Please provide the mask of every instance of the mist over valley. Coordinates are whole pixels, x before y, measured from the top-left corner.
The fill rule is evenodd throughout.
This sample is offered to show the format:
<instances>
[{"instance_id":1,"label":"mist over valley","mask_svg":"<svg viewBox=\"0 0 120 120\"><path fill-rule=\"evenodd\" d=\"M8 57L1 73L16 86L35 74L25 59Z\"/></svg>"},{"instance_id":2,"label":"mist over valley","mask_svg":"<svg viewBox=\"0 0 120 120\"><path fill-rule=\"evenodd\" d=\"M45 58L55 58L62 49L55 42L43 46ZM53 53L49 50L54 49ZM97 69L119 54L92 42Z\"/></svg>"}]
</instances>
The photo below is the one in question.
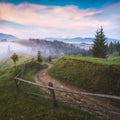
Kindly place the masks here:
<instances>
[{"instance_id":1,"label":"mist over valley","mask_svg":"<svg viewBox=\"0 0 120 120\"><path fill-rule=\"evenodd\" d=\"M70 54L74 55L79 54L86 55L90 55L89 50L92 46L94 38L83 38L79 37L73 38L50 38L52 37L42 39L36 38L38 39L33 38L27 39L21 39L15 36L6 34L0 33L0 47L1 49L0 54L1 58L0 59L2 59L6 57L10 57L13 53L16 53L20 55L28 55L36 58L38 51L40 51L43 58L48 58L50 56L54 58L58 57L65 54ZM107 38L108 45L111 41L119 41L119 40Z\"/></svg>"}]
</instances>

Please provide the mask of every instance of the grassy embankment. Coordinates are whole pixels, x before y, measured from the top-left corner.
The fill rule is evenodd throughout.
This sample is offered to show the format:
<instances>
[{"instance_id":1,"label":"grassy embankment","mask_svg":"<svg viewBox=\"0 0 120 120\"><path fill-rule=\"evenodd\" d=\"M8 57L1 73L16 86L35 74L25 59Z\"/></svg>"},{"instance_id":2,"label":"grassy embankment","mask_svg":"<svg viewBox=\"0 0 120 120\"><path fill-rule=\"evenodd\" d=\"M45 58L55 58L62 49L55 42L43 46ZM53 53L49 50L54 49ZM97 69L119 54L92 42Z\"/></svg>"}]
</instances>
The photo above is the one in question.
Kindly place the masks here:
<instances>
[{"instance_id":1,"label":"grassy embankment","mask_svg":"<svg viewBox=\"0 0 120 120\"><path fill-rule=\"evenodd\" d=\"M94 116L77 108L61 103L59 103L59 107L57 109L53 109L51 102L48 100L43 99L38 97L32 96L30 94L26 94L26 92L38 92L42 94L47 94L40 89L41 88L34 87L30 85L25 85L27 84L20 83L20 87L19 91L16 91L15 86L15 84L13 78L15 74L21 70L22 62L20 64L20 60L19 59L19 64L16 69L10 65L9 60L6 66L0 69L0 120L70 120L74 119L78 120L97 120L99 119ZM31 62L32 63L27 63L25 71L24 78L28 79L32 81L33 81L33 76L35 72L43 68L44 67L39 64L38 64Z\"/></svg>"},{"instance_id":2,"label":"grassy embankment","mask_svg":"<svg viewBox=\"0 0 120 120\"><path fill-rule=\"evenodd\" d=\"M49 74L53 77L54 77L66 83L77 86L78 88L82 88L87 90L91 92L102 93L108 94L119 95L120 97L120 57L114 58L103 59L97 58L86 57L72 56L66 56L54 63L53 67L49 70Z\"/></svg>"}]
</instances>

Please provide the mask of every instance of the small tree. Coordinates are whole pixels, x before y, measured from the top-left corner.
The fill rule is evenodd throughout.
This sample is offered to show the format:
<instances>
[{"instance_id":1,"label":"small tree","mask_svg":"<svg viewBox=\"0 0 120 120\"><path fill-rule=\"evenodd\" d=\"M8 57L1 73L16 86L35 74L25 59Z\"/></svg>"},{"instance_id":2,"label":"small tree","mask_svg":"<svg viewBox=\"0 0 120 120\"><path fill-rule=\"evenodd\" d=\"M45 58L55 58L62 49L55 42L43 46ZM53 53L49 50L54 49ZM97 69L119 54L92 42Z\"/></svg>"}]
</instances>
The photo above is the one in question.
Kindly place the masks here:
<instances>
[{"instance_id":1,"label":"small tree","mask_svg":"<svg viewBox=\"0 0 120 120\"><path fill-rule=\"evenodd\" d=\"M40 51L38 51L37 61L41 63L42 61L42 59Z\"/></svg>"},{"instance_id":2,"label":"small tree","mask_svg":"<svg viewBox=\"0 0 120 120\"><path fill-rule=\"evenodd\" d=\"M18 56L15 52L11 57L11 58L13 61L16 68L16 63L18 60Z\"/></svg>"},{"instance_id":3,"label":"small tree","mask_svg":"<svg viewBox=\"0 0 120 120\"><path fill-rule=\"evenodd\" d=\"M93 42L92 53L93 57L105 58L107 53L107 47L106 40L103 30L102 26L99 31L98 29L95 36L95 40Z\"/></svg>"}]
</instances>

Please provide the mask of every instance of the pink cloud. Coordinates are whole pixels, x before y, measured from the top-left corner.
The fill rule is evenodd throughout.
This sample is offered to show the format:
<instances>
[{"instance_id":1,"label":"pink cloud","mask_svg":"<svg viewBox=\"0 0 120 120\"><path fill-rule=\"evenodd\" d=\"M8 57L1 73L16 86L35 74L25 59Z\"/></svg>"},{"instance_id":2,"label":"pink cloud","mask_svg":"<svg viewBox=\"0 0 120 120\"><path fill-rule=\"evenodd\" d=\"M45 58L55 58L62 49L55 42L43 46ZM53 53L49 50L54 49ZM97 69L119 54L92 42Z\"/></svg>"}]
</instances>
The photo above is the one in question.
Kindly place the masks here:
<instances>
[{"instance_id":1,"label":"pink cloud","mask_svg":"<svg viewBox=\"0 0 120 120\"><path fill-rule=\"evenodd\" d=\"M99 10L93 9L86 9L86 10L78 8L79 7L74 6L56 7L58 6L47 7L49 6L38 5L26 3L23 3L16 6L12 4L6 3L0 3L0 19L3 20L9 21L15 23L21 24L29 26L33 26L35 27L34 29L26 30L21 30L21 35L19 32L20 29L8 27L9 26L4 26L4 30L0 28L0 32L5 31L14 33L18 35L19 36L25 36L24 34L25 32L28 36L29 33L32 34L32 32L40 33L44 33L40 35L42 35L45 36L46 34L50 36L52 35L65 34L64 30L65 31L73 30L74 32L72 32L75 34L79 32L74 33L75 31L77 31L95 29L101 25L107 28L108 28L113 25L112 21L111 21L107 19L103 21L93 18L93 16L99 13L101 13L106 10L104 9Z\"/></svg>"},{"instance_id":2,"label":"pink cloud","mask_svg":"<svg viewBox=\"0 0 120 120\"><path fill-rule=\"evenodd\" d=\"M85 21L83 20L87 18L85 17L88 16L96 14L98 12L92 11L81 10L74 6L60 7L51 7L51 9L49 9L45 6L29 4L27 3L21 4L17 6L15 6L11 4L2 3L1 2L0 7L1 5L0 10L2 14L2 19L5 20L21 24L33 25L40 26L51 26L55 27L56 26L68 28L73 21L79 24L80 26L81 21ZM58 26L61 24L62 24L62 26ZM93 21L94 23L94 20L90 21L92 22ZM66 23L67 23L67 24L63 24ZM82 24L83 27L83 22ZM67 25L68 24L69 24L69 26ZM84 24L86 24L85 22Z\"/></svg>"}]
</instances>

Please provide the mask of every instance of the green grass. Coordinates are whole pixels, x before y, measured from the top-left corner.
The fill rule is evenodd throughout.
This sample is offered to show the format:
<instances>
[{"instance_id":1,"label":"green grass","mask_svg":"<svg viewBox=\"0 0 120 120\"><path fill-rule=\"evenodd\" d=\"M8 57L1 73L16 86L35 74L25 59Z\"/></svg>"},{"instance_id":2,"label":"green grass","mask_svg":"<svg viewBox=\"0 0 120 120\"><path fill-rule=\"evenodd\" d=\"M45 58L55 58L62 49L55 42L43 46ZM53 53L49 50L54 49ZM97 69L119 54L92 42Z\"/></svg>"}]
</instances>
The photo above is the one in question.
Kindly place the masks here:
<instances>
[{"instance_id":1,"label":"green grass","mask_svg":"<svg viewBox=\"0 0 120 120\"><path fill-rule=\"evenodd\" d=\"M105 59L101 58L92 57L88 57L76 56L71 56L67 55L66 54L65 59L72 59L84 61L98 64L107 65L115 65L120 66L120 57L110 57Z\"/></svg>"},{"instance_id":2,"label":"green grass","mask_svg":"<svg viewBox=\"0 0 120 120\"><path fill-rule=\"evenodd\" d=\"M52 102L48 100L46 100L42 98L36 97L26 93L29 92L38 92L42 94L47 94L39 88L29 85L20 83L20 86L18 91L16 91L15 84L13 77L21 70L22 64L19 64L16 69L14 67L2 68L0 72L0 120L99 120L99 118L97 118L93 115L80 109L63 103L59 103L59 107L55 109L53 109ZM31 81L33 81L33 76L35 72L44 68L45 66L38 64L37 64L33 62L29 62L31 63L27 63L26 66L25 73L23 77L26 79L28 79Z\"/></svg>"},{"instance_id":3,"label":"green grass","mask_svg":"<svg viewBox=\"0 0 120 120\"><path fill-rule=\"evenodd\" d=\"M69 84L79 87L77 88L82 88L91 92L100 93L110 94L115 95L119 95L120 97L120 66L119 62L120 58L110 58L107 61L103 59L86 57L80 57L66 56L64 57L53 64L53 67L49 70L49 74L53 77L54 77L68 84Z\"/></svg>"},{"instance_id":4,"label":"green grass","mask_svg":"<svg viewBox=\"0 0 120 120\"><path fill-rule=\"evenodd\" d=\"M14 67L14 63L12 59L9 57L10 58L5 58L2 60L0 60L0 71L4 69L4 70L9 68ZM29 59L33 59L32 58L31 56L25 56L25 58L22 54L21 57L19 54L18 58L19 57L17 62L16 63L17 66L23 64L21 63L25 63L23 62Z\"/></svg>"},{"instance_id":5,"label":"green grass","mask_svg":"<svg viewBox=\"0 0 120 120\"><path fill-rule=\"evenodd\" d=\"M34 76L36 72L47 67L47 65L43 64L42 66L41 64L34 62L36 61L31 61L33 62L28 62L30 63L25 64L24 74L19 77L21 77L25 79L26 80L28 80L34 82ZM40 87L36 87L36 86L21 82L20 85L19 89L23 92L25 91L29 93L33 93L31 92L35 93L39 93L39 92L43 94L46 94L45 91L41 90L43 89L37 89ZM16 74L20 72L23 67L19 68L17 68L16 72L13 74Z\"/></svg>"}]
</instances>

